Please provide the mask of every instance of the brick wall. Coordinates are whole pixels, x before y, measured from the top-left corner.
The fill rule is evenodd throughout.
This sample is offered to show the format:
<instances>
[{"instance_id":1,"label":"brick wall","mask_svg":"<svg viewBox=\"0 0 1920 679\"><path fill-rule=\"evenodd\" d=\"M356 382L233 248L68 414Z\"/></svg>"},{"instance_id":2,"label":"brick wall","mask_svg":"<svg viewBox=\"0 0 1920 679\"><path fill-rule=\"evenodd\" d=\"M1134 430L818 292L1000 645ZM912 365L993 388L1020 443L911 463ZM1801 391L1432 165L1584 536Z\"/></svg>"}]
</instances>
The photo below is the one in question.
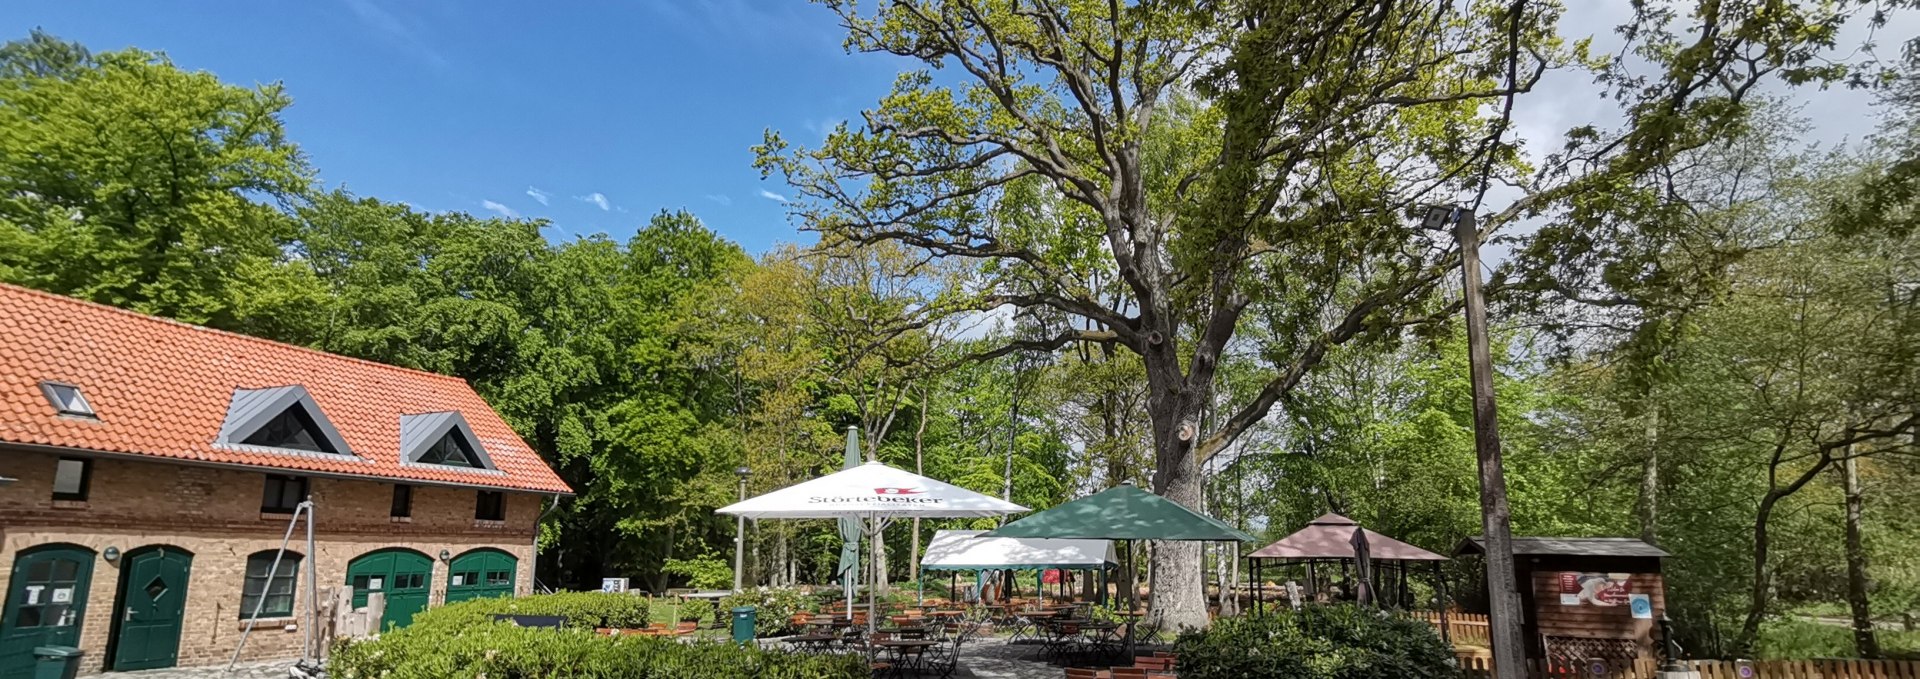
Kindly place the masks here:
<instances>
[{"instance_id":1,"label":"brick wall","mask_svg":"<svg viewBox=\"0 0 1920 679\"><path fill-rule=\"evenodd\" d=\"M8 591L14 556L22 549L53 543L77 544L99 553L111 545L124 554L144 546L169 545L193 553L179 664L184 666L224 663L233 651L244 627L239 611L247 556L279 547L290 517L260 513L264 474L245 471L96 458L86 503L55 503L51 497L56 456L42 453L0 450L0 474L20 481L0 488L0 592ZM521 595L531 590L534 526L545 497L523 493L507 493L505 522L474 521L475 490L415 486L411 519L401 523L389 518L393 484L365 481L313 478L309 489L316 507L316 564L323 589L344 583L348 563L357 556L385 547L408 547L434 558L430 604L444 599L448 565L437 557L443 550L453 556L482 546L504 550L518 558L515 586ZM101 670L113 621L120 566L96 556L82 625L83 673ZM304 634L299 628L308 598L303 579L292 619L259 622L243 657L255 659L299 656ZM304 553L304 524L296 532L293 550Z\"/></svg>"}]
</instances>

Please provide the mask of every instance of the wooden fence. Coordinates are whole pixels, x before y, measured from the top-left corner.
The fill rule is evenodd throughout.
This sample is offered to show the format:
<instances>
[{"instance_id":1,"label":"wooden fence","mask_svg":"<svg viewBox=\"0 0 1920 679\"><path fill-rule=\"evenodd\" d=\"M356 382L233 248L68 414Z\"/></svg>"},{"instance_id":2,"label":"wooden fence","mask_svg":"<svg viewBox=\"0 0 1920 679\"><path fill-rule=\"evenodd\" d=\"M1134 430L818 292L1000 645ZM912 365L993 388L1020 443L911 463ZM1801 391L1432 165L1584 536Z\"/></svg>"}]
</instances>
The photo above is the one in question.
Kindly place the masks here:
<instances>
[{"instance_id":1,"label":"wooden fence","mask_svg":"<svg viewBox=\"0 0 1920 679\"><path fill-rule=\"evenodd\" d=\"M1726 661L1685 661L1685 665L1702 679L1920 679L1920 661L1902 660L1832 660L1791 660L1746 662ZM1596 663L1592 667L1529 661L1528 679L1659 679L1658 667L1653 660L1642 660L1613 663ZM1495 679L1490 657L1484 655L1461 655L1460 660L1465 676L1474 679Z\"/></svg>"},{"instance_id":2,"label":"wooden fence","mask_svg":"<svg viewBox=\"0 0 1920 679\"><path fill-rule=\"evenodd\" d=\"M1468 614L1448 613L1447 618L1447 634L1454 645L1490 646L1488 616L1483 614ZM1435 627L1437 632L1440 625L1440 618L1437 613L1425 611L1409 612L1410 617L1424 621Z\"/></svg>"}]
</instances>

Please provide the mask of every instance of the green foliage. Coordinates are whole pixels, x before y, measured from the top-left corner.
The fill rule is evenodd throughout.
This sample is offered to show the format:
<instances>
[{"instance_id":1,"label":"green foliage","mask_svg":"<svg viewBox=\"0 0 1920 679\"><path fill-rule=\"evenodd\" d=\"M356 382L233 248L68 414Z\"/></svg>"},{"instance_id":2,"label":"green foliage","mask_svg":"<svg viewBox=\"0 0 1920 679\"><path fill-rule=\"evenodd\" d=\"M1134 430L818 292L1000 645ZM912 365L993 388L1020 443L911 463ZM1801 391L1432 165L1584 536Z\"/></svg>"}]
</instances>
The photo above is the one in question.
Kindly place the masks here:
<instances>
[{"instance_id":1,"label":"green foliage","mask_svg":"<svg viewBox=\"0 0 1920 679\"><path fill-rule=\"evenodd\" d=\"M664 573L684 578L688 587L705 590L730 588L732 582L733 574L732 568L725 559L710 553L700 557L689 559L667 558L661 569Z\"/></svg>"},{"instance_id":2,"label":"green foliage","mask_svg":"<svg viewBox=\"0 0 1920 679\"><path fill-rule=\"evenodd\" d=\"M729 612L736 607L751 606L756 609L756 636L763 637L777 636L796 631L791 624L792 615L807 612L813 608L813 602L796 588L755 587L723 598L720 602L720 610Z\"/></svg>"},{"instance_id":3,"label":"green foliage","mask_svg":"<svg viewBox=\"0 0 1920 679\"><path fill-rule=\"evenodd\" d=\"M597 627L644 628L649 624L649 599L640 595L594 592L563 592L510 598L489 598L473 599L430 608L417 614L409 627L449 634L461 629L491 622L494 616L503 614L564 617L570 627L589 630Z\"/></svg>"},{"instance_id":4,"label":"green foliage","mask_svg":"<svg viewBox=\"0 0 1920 679\"><path fill-rule=\"evenodd\" d=\"M633 636L604 637L587 630L523 628L504 623L481 623L456 627L416 625L390 632L376 639L343 643L335 648L329 662L330 675L348 679L439 679L456 676L520 677L566 677L582 679L733 679L737 677L764 677L776 679L863 679L870 675L863 657L838 655L802 655L723 643L683 643L679 640Z\"/></svg>"},{"instance_id":5,"label":"green foliage","mask_svg":"<svg viewBox=\"0 0 1920 679\"><path fill-rule=\"evenodd\" d=\"M1786 659L1859 658L1851 628L1844 625L1789 618L1771 621L1763 625L1755 646L1756 657L1763 660ZM1920 632L1888 630L1878 632L1879 643L1888 657L1920 658Z\"/></svg>"},{"instance_id":6,"label":"green foliage","mask_svg":"<svg viewBox=\"0 0 1920 679\"><path fill-rule=\"evenodd\" d=\"M1460 676L1452 649L1443 643L1429 624L1352 606L1309 606L1296 610L1283 608L1265 616L1222 618L1207 629L1182 633L1176 643L1181 677L1196 679L1440 679Z\"/></svg>"},{"instance_id":7,"label":"green foliage","mask_svg":"<svg viewBox=\"0 0 1920 679\"><path fill-rule=\"evenodd\" d=\"M713 601L705 599L691 599L675 604L663 604L655 608L665 611L669 616L677 618L674 622L692 621L704 624L710 622L714 619L716 608Z\"/></svg>"}]
</instances>

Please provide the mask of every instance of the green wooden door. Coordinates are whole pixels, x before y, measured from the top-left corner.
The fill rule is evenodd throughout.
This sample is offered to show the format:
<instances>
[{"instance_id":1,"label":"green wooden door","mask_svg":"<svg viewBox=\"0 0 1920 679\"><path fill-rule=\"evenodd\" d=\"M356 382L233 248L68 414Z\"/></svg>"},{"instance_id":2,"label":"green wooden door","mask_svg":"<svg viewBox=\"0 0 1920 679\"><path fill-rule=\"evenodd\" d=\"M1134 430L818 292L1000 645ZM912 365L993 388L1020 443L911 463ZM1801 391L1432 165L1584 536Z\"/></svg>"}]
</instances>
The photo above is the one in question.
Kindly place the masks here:
<instances>
[{"instance_id":1,"label":"green wooden door","mask_svg":"<svg viewBox=\"0 0 1920 679\"><path fill-rule=\"evenodd\" d=\"M94 557L93 551L70 545L55 545L22 550L14 560L4 610L0 615L0 679L24 679L32 676L34 665L33 649L38 646L55 645L78 646Z\"/></svg>"},{"instance_id":2,"label":"green wooden door","mask_svg":"<svg viewBox=\"0 0 1920 679\"><path fill-rule=\"evenodd\" d=\"M409 625L413 616L427 606L432 560L424 554L410 550L394 548L380 550L363 555L350 562L347 575L347 584L353 587L355 608L366 606L367 594L374 592L384 592L386 597L386 606L381 623L381 629Z\"/></svg>"},{"instance_id":3,"label":"green wooden door","mask_svg":"<svg viewBox=\"0 0 1920 679\"><path fill-rule=\"evenodd\" d=\"M111 668L115 670L133 670L171 667L176 664L192 561L191 553L174 547L154 547L131 551L123 560L118 602L120 607L115 618L116 629Z\"/></svg>"},{"instance_id":4,"label":"green wooden door","mask_svg":"<svg viewBox=\"0 0 1920 679\"><path fill-rule=\"evenodd\" d=\"M480 549L467 552L453 559L449 568L446 598L447 603L477 598L513 596L514 582L517 559L511 555L498 550Z\"/></svg>"}]
</instances>

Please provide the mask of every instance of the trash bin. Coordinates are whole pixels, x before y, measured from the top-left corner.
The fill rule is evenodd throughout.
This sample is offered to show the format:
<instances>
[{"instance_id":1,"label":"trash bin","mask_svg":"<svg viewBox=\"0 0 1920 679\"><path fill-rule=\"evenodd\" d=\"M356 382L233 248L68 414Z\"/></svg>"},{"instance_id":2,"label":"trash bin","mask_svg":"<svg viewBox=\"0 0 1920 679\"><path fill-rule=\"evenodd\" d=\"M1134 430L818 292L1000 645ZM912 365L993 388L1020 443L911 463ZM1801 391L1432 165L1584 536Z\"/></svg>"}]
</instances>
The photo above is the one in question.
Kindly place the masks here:
<instances>
[{"instance_id":1,"label":"trash bin","mask_svg":"<svg viewBox=\"0 0 1920 679\"><path fill-rule=\"evenodd\" d=\"M752 605L732 608L732 640L739 644L749 644L755 640L756 610Z\"/></svg>"},{"instance_id":2,"label":"trash bin","mask_svg":"<svg viewBox=\"0 0 1920 679\"><path fill-rule=\"evenodd\" d=\"M33 650L36 661L33 679L72 679L76 676L79 662L84 652L79 648L67 646L41 646Z\"/></svg>"}]
</instances>

